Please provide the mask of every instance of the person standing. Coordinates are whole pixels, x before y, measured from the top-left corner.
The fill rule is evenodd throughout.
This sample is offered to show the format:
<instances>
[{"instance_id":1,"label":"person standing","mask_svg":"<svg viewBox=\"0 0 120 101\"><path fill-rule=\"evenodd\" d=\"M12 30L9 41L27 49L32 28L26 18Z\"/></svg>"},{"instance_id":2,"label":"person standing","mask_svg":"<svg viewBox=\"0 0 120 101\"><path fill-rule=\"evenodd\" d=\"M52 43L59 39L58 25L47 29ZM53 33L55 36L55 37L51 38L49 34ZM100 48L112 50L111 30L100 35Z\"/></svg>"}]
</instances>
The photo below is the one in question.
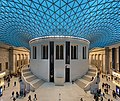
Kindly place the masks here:
<instances>
[{"instance_id":1,"label":"person standing","mask_svg":"<svg viewBox=\"0 0 120 101\"><path fill-rule=\"evenodd\" d=\"M14 86L16 86L16 80L14 83Z\"/></svg>"},{"instance_id":2,"label":"person standing","mask_svg":"<svg viewBox=\"0 0 120 101\"><path fill-rule=\"evenodd\" d=\"M8 82L8 88L10 86L10 82Z\"/></svg>"},{"instance_id":3,"label":"person standing","mask_svg":"<svg viewBox=\"0 0 120 101\"><path fill-rule=\"evenodd\" d=\"M5 89L5 84L4 86L4 91Z\"/></svg>"},{"instance_id":4,"label":"person standing","mask_svg":"<svg viewBox=\"0 0 120 101\"><path fill-rule=\"evenodd\" d=\"M14 92L13 90L12 95L10 99L13 98L14 98Z\"/></svg>"},{"instance_id":5,"label":"person standing","mask_svg":"<svg viewBox=\"0 0 120 101\"><path fill-rule=\"evenodd\" d=\"M107 100L110 101L110 99Z\"/></svg>"},{"instance_id":6,"label":"person standing","mask_svg":"<svg viewBox=\"0 0 120 101\"><path fill-rule=\"evenodd\" d=\"M18 92L16 92L16 98L20 97L19 96Z\"/></svg>"},{"instance_id":7,"label":"person standing","mask_svg":"<svg viewBox=\"0 0 120 101\"><path fill-rule=\"evenodd\" d=\"M83 98L81 98L80 101L83 101Z\"/></svg>"}]
</instances>

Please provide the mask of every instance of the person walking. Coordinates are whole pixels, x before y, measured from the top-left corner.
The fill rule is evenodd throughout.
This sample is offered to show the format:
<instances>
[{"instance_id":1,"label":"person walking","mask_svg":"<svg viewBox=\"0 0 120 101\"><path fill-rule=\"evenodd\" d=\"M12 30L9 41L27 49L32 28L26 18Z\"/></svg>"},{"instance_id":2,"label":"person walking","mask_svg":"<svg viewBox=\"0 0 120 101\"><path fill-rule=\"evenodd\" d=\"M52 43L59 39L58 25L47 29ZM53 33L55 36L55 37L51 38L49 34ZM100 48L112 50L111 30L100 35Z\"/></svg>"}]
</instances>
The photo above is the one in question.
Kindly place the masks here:
<instances>
[{"instance_id":1,"label":"person walking","mask_svg":"<svg viewBox=\"0 0 120 101\"><path fill-rule=\"evenodd\" d=\"M31 95L28 96L28 101L33 101L31 99Z\"/></svg>"},{"instance_id":2,"label":"person walking","mask_svg":"<svg viewBox=\"0 0 120 101\"><path fill-rule=\"evenodd\" d=\"M17 91L16 93L16 98L20 97L19 96L19 93Z\"/></svg>"},{"instance_id":3,"label":"person walking","mask_svg":"<svg viewBox=\"0 0 120 101\"><path fill-rule=\"evenodd\" d=\"M35 93L34 96L34 101L37 100L37 97Z\"/></svg>"},{"instance_id":4,"label":"person walking","mask_svg":"<svg viewBox=\"0 0 120 101\"><path fill-rule=\"evenodd\" d=\"M16 101L16 98L14 96L13 101Z\"/></svg>"},{"instance_id":5,"label":"person walking","mask_svg":"<svg viewBox=\"0 0 120 101\"><path fill-rule=\"evenodd\" d=\"M103 101L103 97L101 95L100 97L100 101Z\"/></svg>"},{"instance_id":6,"label":"person walking","mask_svg":"<svg viewBox=\"0 0 120 101\"><path fill-rule=\"evenodd\" d=\"M13 98L14 98L14 92L13 90L12 95L10 99Z\"/></svg>"},{"instance_id":7,"label":"person walking","mask_svg":"<svg viewBox=\"0 0 120 101\"><path fill-rule=\"evenodd\" d=\"M14 90L12 93L12 97L14 97Z\"/></svg>"}]
</instances>

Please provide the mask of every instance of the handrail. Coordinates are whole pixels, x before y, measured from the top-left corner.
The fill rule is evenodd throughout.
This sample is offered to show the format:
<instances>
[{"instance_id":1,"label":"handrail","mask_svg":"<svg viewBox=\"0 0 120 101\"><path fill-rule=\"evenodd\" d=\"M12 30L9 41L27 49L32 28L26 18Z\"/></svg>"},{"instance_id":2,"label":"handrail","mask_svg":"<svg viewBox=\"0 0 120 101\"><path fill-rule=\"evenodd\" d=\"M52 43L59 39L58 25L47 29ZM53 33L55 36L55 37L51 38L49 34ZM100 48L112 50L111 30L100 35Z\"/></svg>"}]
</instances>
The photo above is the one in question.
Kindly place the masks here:
<instances>
[{"instance_id":1,"label":"handrail","mask_svg":"<svg viewBox=\"0 0 120 101\"><path fill-rule=\"evenodd\" d=\"M98 75L99 72L97 68L96 69L96 74L93 80L87 84L84 88L84 91L89 91L91 87L91 85L96 84L96 83L98 79L99 73Z\"/></svg>"},{"instance_id":2,"label":"handrail","mask_svg":"<svg viewBox=\"0 0 120 101\"><path fill-rule=\"evenodd\" d=\"M35 88L32 83L27 81L23 74L24 74L23 71L25 69L22 68L21 74L22 72L22 77L26 83L30 84L31 88L32 86L32 91L36 90L35 89ZM43 79L36 77L39 79L45 81L45 79L41 78ZM23 67L25 67L24 65Z\"/></svg>"},{"instance_id":3,"label":"handrail","mask_svg":"<svg viewBox=\"0 0 120 101\"><path fill-rule=\"evenodd\" d=\"M26 80L23 74L23 68L21 72L23 80L33 88L34 91L35 89L36 88L32 85L34 84L32 84ZM25 67L25 66L24 65L24 67Z\"/></svg>"}]
</instances>

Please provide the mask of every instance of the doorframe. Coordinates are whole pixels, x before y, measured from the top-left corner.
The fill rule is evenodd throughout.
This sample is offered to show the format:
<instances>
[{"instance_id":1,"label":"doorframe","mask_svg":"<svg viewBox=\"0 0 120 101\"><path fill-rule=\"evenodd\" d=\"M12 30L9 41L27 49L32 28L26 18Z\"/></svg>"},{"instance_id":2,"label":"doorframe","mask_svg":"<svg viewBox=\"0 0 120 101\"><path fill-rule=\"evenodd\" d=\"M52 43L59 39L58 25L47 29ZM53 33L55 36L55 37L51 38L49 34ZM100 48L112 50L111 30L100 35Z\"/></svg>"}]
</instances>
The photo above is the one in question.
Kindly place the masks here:
<instances>
[{"instance_id":1,"label":"doorframe","mask_svg":"<svg viewBox=\"0 0 120 101\"><path fill-rule=\"evenodd\" d=\"M68 66L67 64L65 67L65 82L71 82L71 70ZM66 69L69 69L69 81L66 81Z\"/></svg>"}]
</instances>

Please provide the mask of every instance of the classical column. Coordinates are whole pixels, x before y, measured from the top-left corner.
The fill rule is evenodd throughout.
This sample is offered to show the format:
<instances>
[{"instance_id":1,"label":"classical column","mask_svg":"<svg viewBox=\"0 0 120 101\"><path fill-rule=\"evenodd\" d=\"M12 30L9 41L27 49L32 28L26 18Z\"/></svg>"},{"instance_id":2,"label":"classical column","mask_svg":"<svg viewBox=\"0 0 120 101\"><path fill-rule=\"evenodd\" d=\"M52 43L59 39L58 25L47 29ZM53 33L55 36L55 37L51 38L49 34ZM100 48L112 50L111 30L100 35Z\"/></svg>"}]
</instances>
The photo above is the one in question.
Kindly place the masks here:
<instances>
[{"instance_id":1,"label":"classical column","mask_svg":"<svg viewBox=\"0 0 120 101\"><path fill-rule=\"evenodd\" d=\"M117 57L116 54L117 56L116 48L112 48L112 69L115 70L116 70L117 65L116 67L117 62L116 64Z\"/></svg>"},{"instance_id":2,"label":"classical column","mask_svg":"<svg viewBox=\"0 0 120 101\"><path fill-rule=\"evenodd\" d=\"M111 72L109 70L109 47L105 47L105 72L107 73Z\"/></svg>"},{"instance_id":3,"label":"classical column","mask_svg":"<svg viewBox=\"0 0 120 101\"><path fill-rule=\"evenodd\" d=\"M26 64L29 64L28 59L28 55L26 55Z\"/></svg>"},{"instance_id":4,"label":"classical column","mask_svg":"<svg viewBox=\"0 0 120 101\"><path fill-rule=\"evenodd\" d=\"M95 54L95 65L98 69L98 65L97 54Z\"/></svg>"},{"instance_id":5,"label":"classical column","mask_svg":"<svg viewBox=\"0 0 120 101\"><path fill-rule=\"evenodd\" d=\"M98 61L97 66L98 64L98 69L100 69L100 54L98 54Z\"/></svg>"},{"instance_id":6,"label":"classical column","mask_svg":"<svg viewBox=\"0 0 120 101\"><path fill-rule=\"evenodd\" d=\"M17 54L15 54L15 73L17 73Z\"/></svg>"},{"instance_id":7,"label":"classical column","mask_svg":"<svg viewBox=\"0 0 120 101\"><path fill-rule=\"evenodd\" d=\"M10 47L9 50L9 74L10 72L10 75L13 70L13 47Z\"/></svg>"},{"instance_id":8,"label":"classical column","mask_svg":"<svg viewBox=\"0 0 120 101\"><path fill-rule=\"evenodd\" d=\"M101 54L101 71L103 74L103 54Z\"/></svg>"},{"instance_id":9,"label":"classical column","mask_svg":"<svg viewBox=\"0 0 120 101\"><path fill-rule=\"evenodd\" d=\"M21 56L22 55L18 54L19 58L18 63L18 67L21 68Z\"/></svg>"}]
</instances>

